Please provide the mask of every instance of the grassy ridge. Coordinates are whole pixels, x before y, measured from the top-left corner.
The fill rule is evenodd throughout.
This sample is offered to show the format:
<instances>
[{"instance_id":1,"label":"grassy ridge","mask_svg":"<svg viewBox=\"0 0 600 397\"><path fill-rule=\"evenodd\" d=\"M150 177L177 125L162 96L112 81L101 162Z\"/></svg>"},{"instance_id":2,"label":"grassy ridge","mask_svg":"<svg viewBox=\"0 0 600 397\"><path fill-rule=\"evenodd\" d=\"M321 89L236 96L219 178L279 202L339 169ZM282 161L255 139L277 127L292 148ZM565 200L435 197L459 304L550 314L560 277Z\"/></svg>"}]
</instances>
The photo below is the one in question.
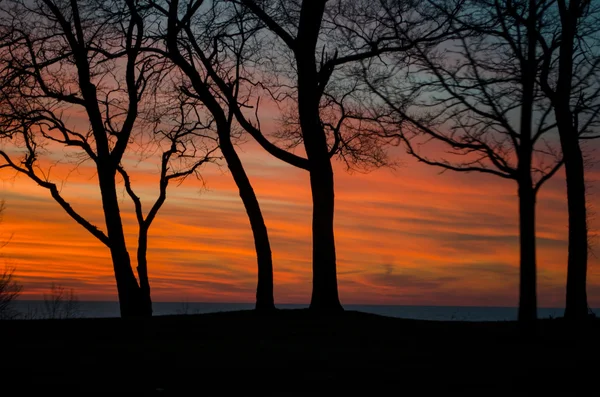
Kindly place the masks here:
<instances>
[{"instance_id":1,"label":"grassy ridge","mask_svg":"<svg viewBox=\"0 0 600 397\"><path fill-rule=\"evenodd\" d=\"M281 310L268 316L249 311L180 316L164 316L141 320L99 319L12 321L0 322L0 336L4 344L2 351L2 384L16 392L38 391L85 395L173 396L250 395L264 396L311 395L395 395L410 391L409 395L421 395L433 392L443 395L496 395L501 396L577 393L576 385L584 389L599 371L600 321L591 323L574 337L568 334L561 319L540 321L537 339L533 342L520 339L515 322L477 323L406 320L356 312L348 312L333 316L319 316L304 310Z\"/></svg>"}]
</instances>

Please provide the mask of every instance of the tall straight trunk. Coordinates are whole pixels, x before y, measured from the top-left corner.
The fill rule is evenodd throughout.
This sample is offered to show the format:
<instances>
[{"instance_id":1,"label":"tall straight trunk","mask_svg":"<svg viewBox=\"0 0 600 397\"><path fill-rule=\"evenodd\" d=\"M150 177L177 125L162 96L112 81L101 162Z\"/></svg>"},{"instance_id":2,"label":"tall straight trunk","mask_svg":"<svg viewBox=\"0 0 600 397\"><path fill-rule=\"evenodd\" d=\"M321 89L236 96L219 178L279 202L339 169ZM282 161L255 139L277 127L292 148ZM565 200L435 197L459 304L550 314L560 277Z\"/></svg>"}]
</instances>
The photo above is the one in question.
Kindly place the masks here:
<instances>
[{"instance_id":1,"label":"tall straight trunk","mask_svg":"<svg viewBox=\"0 0 600 397\"><path fill-rule=\"evenodd\" d=\"M588 312L586 286L587 268L587 249L588 251L584 165L583 158L571 108L575 39L578 20L580 13L581 1L571 1L567 3L562 0L559 3L561 26L561 42L559 52L559 67L556 94L553 101L566 174L569 230L566 299L565 319L576 320L586 318Z\"/></svg>"},{"instance_id":2,"label":"tall straight trunk","mask_svg":"<svg viewBox=\"0 0 600 397\"><path fill-rule=\"evenodd\" d=\"M299 109L300 123L303 130L304 144L308 159L313 210L312 221L313 277L313 285L310 309L322 311L339 311L343 310L339 300L337 282L336 256L334 232L334 175L327 145L325 132L320 123L318 101L303 100L299 90ZM310 90L305 88L306 96L310 98ZM298 86L302 87L302 81Z\"/></svg>"},{"instance_id":3,"label":"tall straight trunk","mask_svg":"<svg viewBox=\"0 0 600 397\"><path fill-rule=\"evenodd\" d=\"M117 197L114 172L108 172L105 164L98 164L98 173L104 214L115 276L119 300L121 317L127 317L150 316L151 312L143 303L141 291L132 269L131 262L126 246L124 232Z\"/></svg>"},{"instance_id":4,"label":"tall straight trunk","mask_svg":"<svg viewBox=\"0 0 600 397\"><path fill-rule=\"evenodd\" d=\"M339 311L343 310L339 300L337 284L336 255L334 233L334 176L330 160L327 156L322 162L311 165L310 176L313 210L312 228L313 264L313 285L310 308L319 311Z\"/></svg>"},{"instance_id":5,"label":"tall straight trunk","mask_svg":"<svg viewBox=\"0 0 600 397\"><path fill-rule=\"evenodd\" d=\"M519 300L518 319L519 323L529 329L534 324L537 317L536 276L536 252L535 229L535 192L532 186L531 175L528 169L526 174L518 181L519 207L520 254L520 279Z\"/></svg>"},{"instance_id":6,"label":"tall straight trunk","mask_svg":"<svg viewBox=\"0 0 600 397\"><path fill-rule=\"evenodd\" d=\"M561 139L563 154L565 162L565 167L567 190L568 216L568 255L566 297L565 319L574 320L579 320L587 318L588 312L588 305L586 289L587 277L587 256L588 252L587 229L586 199L585 194L584 163L582 154L577 137L573 134L562 134Z\"/></svg>"},{"instance_id":7,"label":"tall straight trunk","mask_svg":"<svg viewBox=\"0 0 600 397\"><path fill-rule=\"evenodd\" d=\"M261 210L255 193L238 155L233 145L228 131L219 133L219 141L221 150L230 170L234 180L238 188L240 197L243 203L251 225L257 257L258 273L258 277L255 308L258 310L274 310L273 283L273 273L272 254L267 230Z\"/></svg>"},{"instance_id":8,"label":"tall straight trunk","mask_svg":"<svg viewBox=\"0 0 600 397\"><path fill-rule=\"evenodd\" d=\"M317 70L317 63L315 52L325 6L325 1L303 1L294 52L297 67L298 81L298 113L304 146L308 160L313 209L312 228L313 266L313 286L310 309L322 311L339 311L343 310L338 297L334 227L334 177L326 136L320 117L320 102L326 82Z\"/></svg>"},{"instance_id":9,"label":"tall straight trunk","mask_svg":"<svg viewBox=\"0 0 600 397\"><path fill-rule=\"evenodd\" d=\"M148 228L144 225L140 225L138 240L137 257L137 270L140 288L140 291L144 313L151 315L153 311L152 308L151 292L150 287L147 266L147 254Z\"/></svg>"},{"instance_id":10,"label":"tall straight trunk","mask_svg":"<svg viewBox=\"0 0 600 397\"><path fill-rule=\"evenodd\" d=\"M518 173L517 177L519 201L520 260L520 280L518 322L526 331L532 331L537 318L536 269L535 213L535 193L531 172L533 147L532 130L533 111L535 86L535 79L537 70L536 55L537 40L535 36L537 7L535 0L529 0L527 24L527 57L521 68L522 99L520 127L520 141L517 148L518 162Z\"/></svg>"}]
</instances>

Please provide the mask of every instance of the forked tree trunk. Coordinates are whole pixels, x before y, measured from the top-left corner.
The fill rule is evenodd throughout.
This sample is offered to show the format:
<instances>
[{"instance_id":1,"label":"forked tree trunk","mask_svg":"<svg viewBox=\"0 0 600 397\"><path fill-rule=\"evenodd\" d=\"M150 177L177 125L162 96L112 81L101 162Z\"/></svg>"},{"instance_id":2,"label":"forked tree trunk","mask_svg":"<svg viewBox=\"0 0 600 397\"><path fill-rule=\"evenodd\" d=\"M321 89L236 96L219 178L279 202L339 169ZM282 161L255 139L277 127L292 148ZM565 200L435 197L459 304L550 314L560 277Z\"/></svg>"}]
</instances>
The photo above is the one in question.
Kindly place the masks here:
<instances>
[{"instance_id":1,"label":"forked tree trunk","mask_svg":"<svg viewBox=\"0 0 600 397\"><path fill-rule=\"evenodd\" d=\"M243 203L251 225L257 257L258 273L258 278L256 294L256 302L255 309L263 311L275 310L273 291L273 273L272 254L267 230L261 210L255 193L238 155L231 141L229 133L219 133L219 141L221 150L231 172L233 178L238 188L240 197Z\"/></svg>"},{"instance_id":2,"label":"forked tree trunk","mask_svg":"<svg viewBox=\"0 0 600 397\"><path fill-rule=\"evenodd\" d=\"M142 317L151 316L152 312L144 303L141 290L131 268L130 258L128 252L123 249L111 247L111 254L117 287L121 318Z\"/></svg>"},{"instance_id":3,"label":"forked tree trunk","mask_svg":"<svg viewBox=\"0 0 600 397\"><path fill-rule=\"evenodd\" d=\"M132 268L129 254L126 247L124 232L117 199L115 179L115 172L106 172L106 166L98 166L98 172L103 208L107 230L117 287L120 307L121 317L125 318L130 317L138 317L151 316L151 310L144 303L141 290L136 279Z\"/></svg>"}]
</instances>

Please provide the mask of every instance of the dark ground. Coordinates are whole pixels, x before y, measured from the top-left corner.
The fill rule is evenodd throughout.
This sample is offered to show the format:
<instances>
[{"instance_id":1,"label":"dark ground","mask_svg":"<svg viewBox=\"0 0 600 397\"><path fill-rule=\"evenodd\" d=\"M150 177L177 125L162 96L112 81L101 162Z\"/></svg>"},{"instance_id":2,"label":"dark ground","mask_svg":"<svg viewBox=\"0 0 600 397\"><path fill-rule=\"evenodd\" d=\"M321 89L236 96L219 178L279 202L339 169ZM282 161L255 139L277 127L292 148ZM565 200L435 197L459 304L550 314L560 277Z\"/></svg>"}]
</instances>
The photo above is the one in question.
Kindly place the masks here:
<instances>
[{"instance_id":1,"label":"dark ground","mask_svg":"<svg viewBox=\"0 0 600 397\"><path fill-rule=\"evenodd\" d=\"M268 316L248 311L184 316L165 316L142 320L101 319L0 321L0 395L26 395L38 391L40 395L217 396L346 396L431 395L490 396L599 395L600 359L600 320L596 320L577 333L567 333L563 320L541 320L535 341L523 341L514 322L483 323L418 321L384 317L358 312L348 312L334 316L317 316L305 310L284 310Z\"/></svg>"}]
</instances>

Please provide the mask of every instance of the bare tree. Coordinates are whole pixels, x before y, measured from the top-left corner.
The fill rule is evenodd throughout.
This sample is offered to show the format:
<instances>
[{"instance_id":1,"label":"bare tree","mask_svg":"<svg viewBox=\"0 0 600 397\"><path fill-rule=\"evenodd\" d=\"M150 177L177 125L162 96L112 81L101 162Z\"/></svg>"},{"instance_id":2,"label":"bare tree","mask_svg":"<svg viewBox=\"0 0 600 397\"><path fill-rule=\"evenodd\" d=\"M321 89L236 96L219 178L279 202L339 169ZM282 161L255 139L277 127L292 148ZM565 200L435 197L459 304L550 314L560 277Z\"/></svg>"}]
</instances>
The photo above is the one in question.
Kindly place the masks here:
<instances>
[{"instance_id":1,"label":"bare tree","mask_svg":"<svg viewBox=\"0 0 600 397\"><path fill-rule=\"evenodd\" d=\"M544 21L548 26L548 31L538 34L539 44L544 52L541 74L538 78L542 89L551 101L558 129L565 165L569 222L569 234L566 303L565 318L572 320L582 320L588 317L588 305L586 289L587 275L588 239L584 161L580 140L597 138L600 108L600 43L598 34L600 33L600 4L587 0L578 0L572 1L556 0L547 2Z\"/></svg>"},{"instance_id":2,"label":"bare tree","mask_svg":"<svg viewBox=\"0 0 600 397\"><path fill-rule=\"evenodd\" d=\"M337 311L342 309L338 296L334 228L334 182L332 157L338 156L351 168L372 168L388 164L384 149L385 137L361 130L360 117L355 112L359 107L352 97L357 83L350 78L349 70L360 61L394 50L404 50L413 45L390 34L397 26L389 25L390 19L380 12L383 7L390 4L406 17L402 23L403 28L410 30L422 41L439 40L444 34L442 26L432 26L419 12L416 1L397 2L337 1L283 1L269 2L241 0L222 2L233 8L233 12L246 18L241 24L237 18L235 28L227 36L252 34L254 49L246 52L231 51L227 45L210 46L223 41L221 36L214 39L199 58L205 67L208 79L213 80L237 121L267 152L285 162L309 172L312 196L313 214L312 220L313 288L310 307L317 310ZM264 95L281 109L279 130L271 134L262 130L259 109L260 98ZM294 154L295 147L300 147L306 156ZM228 84L232 81L242 79L243 85Z\"/></svg>"},{"instance_id":3,"label":"bare tree","mask_svg":"<svg viewBox=\"0 0 600 397\"><path fill-rule=\"evenodd\" d=\"M195 173L202 164L210 160L215 148L197 145L198 132L208 128L209 121L189 117L195 107L183 101L174 110L179 117L155 107L157 92L150 88L158 86L162 76L160 60L142 55L144 24L140 10L133 0L104 2L92 0L88 1L42 0L33 2L16 0L2 3L0 29L0 57L2 68L0 72L0 138L4 146L0 152L1 168L10 169L28 177L47 190L68 215L110 249L122 317L149 316L152 312L146 257L148 229L165 200L168 183ZM61 193L61 186L50 177L54 156L58 155L63 162L69 159L59 153L65 148L77 151L76 164L87 162L93 164L100 191L106 231L101 230L72 206ZM150 125L156 151L159 155L159 195L145 214L141 202L132 187L132 182L122 161L135 142L139 143ZM137 270L139 281L135 277L126 243L119 203L117 175L122 176L124 187L134 204L138 228ZM71 116L82 114L85 122L73 122Z\"/></svg>"},{"instance_id":4,"label":"bare tree","mask_svg":"<svg viewBox=\"0 0 600 397\"><path fill-rule=\"evenodd\" d=\"M530 0L507 5L498 0L476 0L466 2L457 14L454 7L445 13L452 16L454 39L434 48L416 47L412 58L408 60L403 56L365 64L364 77L369 88L376 96L374 121L383 125L387 135L394 134L404 142L408 152L424 163L455 171L478 172L516 181L518 187L519 209L520 267L519 322L529 326L537 319L536 276L535 210L536 195L542 185L555 174L562 164L560 152L551 141L557 127L549 102L536 84L541 72L539 65L543 56L537 42L537 34L545 29L538 18L545 6L542 1ZM445 158L433 159L421 152L420 146L436 143L449 149Z\"/></svg>"},{"instance_id":5,"label":"bare tree","mask_svg":"<svg viewBox=\"0 0 600 397\"><path fill-rule=\"evenodd\" d=\"M180 2L175 0L170 2L150 2L156 16L156 30L149 34L155 41L155 45L143 49L149 53L154 53L169 59L178 69L182 75L181 82L181 89L183 93L201 102L213 119L218 136L220 149L236 184L250 222L257 256L258 276L256 295L256 310L271 310L275 309L273 294L273 266L271 249L267 230L257 197L234 146L234 140L237 134L232 128L233 114L216 90L215 83L211 82L203 65L204 60L219 54L206 54L218 50L218 45L223 45L223 39L227 39L227 44L236 51L242 51L249 38L241 35L230 35L227 28L232 19L222 16L218 2L209 3L202 1ZM231 87L239 87L239 76L232 75L227 84ZM206 50L205 45L208 42L212 48L214 41L214 50ZM235 100L240 88L235 88Z\"/></svg>"}]
</instances>

